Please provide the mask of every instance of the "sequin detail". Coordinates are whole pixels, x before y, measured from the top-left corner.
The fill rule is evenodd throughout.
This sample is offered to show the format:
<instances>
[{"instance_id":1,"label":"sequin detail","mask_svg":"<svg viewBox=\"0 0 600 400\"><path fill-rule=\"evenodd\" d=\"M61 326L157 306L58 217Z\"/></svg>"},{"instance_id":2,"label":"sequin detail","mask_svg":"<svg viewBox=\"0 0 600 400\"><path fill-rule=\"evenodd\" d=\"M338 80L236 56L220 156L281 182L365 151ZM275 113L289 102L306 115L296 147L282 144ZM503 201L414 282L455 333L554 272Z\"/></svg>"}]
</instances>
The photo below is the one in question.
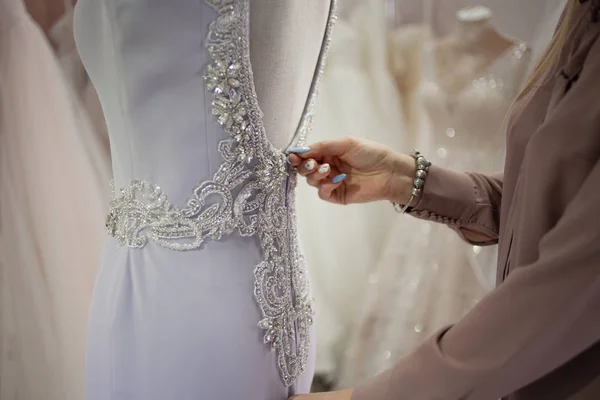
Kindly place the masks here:
<instances>
[{"instance_id":1,"label":"sequin detail","mask_svg":"<svg viewBox=\"0 0 600 400\"><path fill-rule=\"evenodd\" d=\"M212 61L205 71L206 87L213 94L212 111L219 124L230 137L219 143L219 151L224 161L213 178L197 187L187 205L180 209L171 204L161 189L146 181L133 181L111 200L109 213L106 220L106 229L120 244L139 249L152 241L166 248L178 251L199 249L208 241L215 241L235 232L245 237L256 236L262 248L263 260L254 270L254 297L263 315L257 326L264 331L264 343L276 352L282 379L286 386L292 385L307 368L313 310L305 264L298 245L294 202L297 177L286 161L286 155L272 146L266 136L253 82L249 52L249 0L205 0L217 13L217 18L210 25L206 45ZM336 0L331 0L331 8L320 56L305 109L292 145L300 145L310 129L317 84L321 76L335 18Z\"/></svg>"}]
</instances>

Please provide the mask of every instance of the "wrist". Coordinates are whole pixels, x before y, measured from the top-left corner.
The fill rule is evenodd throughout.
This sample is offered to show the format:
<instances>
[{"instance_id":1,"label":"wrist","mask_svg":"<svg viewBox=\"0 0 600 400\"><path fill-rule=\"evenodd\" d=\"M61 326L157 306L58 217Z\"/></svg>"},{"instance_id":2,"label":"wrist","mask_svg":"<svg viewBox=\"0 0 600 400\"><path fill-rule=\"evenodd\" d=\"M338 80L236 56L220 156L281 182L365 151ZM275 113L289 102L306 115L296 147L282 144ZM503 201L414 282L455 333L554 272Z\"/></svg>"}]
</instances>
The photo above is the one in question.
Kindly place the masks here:
<instances>
[{"instance_id":1,"label":"wrist","mask_svg":"<svg viewBox=\"0 0 600 400\"><path fill-rule=\"evenodd\" d=\"M413 184L417 168L415 162L414 158L408 155L400 153L395 153L392 158L390 175L387 190L384 199L397 204L405 204L409 201L414 184Z\"/></svg>"}]
</instances>

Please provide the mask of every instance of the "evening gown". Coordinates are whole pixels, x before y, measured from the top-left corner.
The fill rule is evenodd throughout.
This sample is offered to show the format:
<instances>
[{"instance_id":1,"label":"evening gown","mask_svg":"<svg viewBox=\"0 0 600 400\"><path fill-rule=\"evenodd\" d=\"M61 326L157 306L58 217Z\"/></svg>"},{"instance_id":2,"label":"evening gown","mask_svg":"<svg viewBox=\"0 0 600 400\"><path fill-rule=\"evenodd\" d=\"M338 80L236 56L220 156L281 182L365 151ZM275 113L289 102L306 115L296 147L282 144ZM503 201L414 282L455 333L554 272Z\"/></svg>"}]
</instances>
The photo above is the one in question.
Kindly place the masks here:
<instances>
[{"instance_id":1,"label":"evening gown","mask_svg":"<svg viewBox=\"0 0 600 400\"><path fill-rule=\"evenodd\" d=\"M84 359L88 314L101 248L106 235L102 227L106 206L106 174L100 173L101 167L94 164L92 150L87 141L92 133L78 102L72 94L49 44L43 33L27 13L21 0L0 0L0 399L5 400L81 400L84 396Z\"/></svg>"},{"instance_id":2,"label":"evening gown","mask_svg":"<svg viewBox=\"0 0 600 400\"><path fill-rule=\"evenodd\" d=\"M298 244L295 214L296 173L287 162L286 152L273 146L264 127L250 63L249 0L159 1L135 0L79 0L75 10L75 36L79 52L99 96L110 135L115 190L105 224L110 236L103 255L92 302L87 351L86 379L88 400L242 399L255 400L286 400L290 395L309 391L314 361L312 300L304 260ZM329 16L305 108L295 133L290 132L291 146L302 144L310 127L314 98L334 18L335 0L329 0Z\"/></svg>"},{"instance_id":3,"label":"evening gown","mask_svg":"<svg viewBox=\"0 0 600 400\"><path fill-rule=\"evenodd\" d=\"M495 286L496 260L496 247L469 246L445 226L404 215L399 215L380 260L381 266L371 280L374 286L365 302L361 324L356 334L356 339L350 349L345 371L341 380L341 385L354 384L366 380L390 367L436 331L457 321ZM493 61L483 73L469 74L468 62L442 74L436 67L435 41L425 41L423 58L424 76L418 97L427 122L417 142L419 149L436 165L460 171L473 171L491 173L502 170L504 158L504 140L503 123L512 101L523 81L530 60L530 51L527 45L518 41ZM465 77L465 85L452 92L448 90L448 80L454 76Z\"/></svg>"}]
</instances>

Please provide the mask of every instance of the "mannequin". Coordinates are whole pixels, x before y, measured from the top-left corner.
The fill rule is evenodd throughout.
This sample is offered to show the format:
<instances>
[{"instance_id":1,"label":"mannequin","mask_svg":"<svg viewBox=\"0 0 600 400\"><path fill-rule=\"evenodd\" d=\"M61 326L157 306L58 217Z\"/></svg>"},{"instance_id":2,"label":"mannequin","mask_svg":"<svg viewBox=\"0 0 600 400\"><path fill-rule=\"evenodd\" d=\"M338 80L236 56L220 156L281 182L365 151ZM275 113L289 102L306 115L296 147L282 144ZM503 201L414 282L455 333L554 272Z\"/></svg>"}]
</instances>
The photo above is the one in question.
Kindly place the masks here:
<instances>
[{"instance_id":1,"label":"mannequin","mask_svg":"<svg viewBox=\"0 0 600 400\"><path fill-rule=\"evenodd\" d=\"M308 319L309 306L292 315L291 302L298 310L309 295L296 277L304 273L304 266L297 252L291 188L295 177L285 174L285 155L269 146L287 147L302 114L323 41L332 1L321 1L307 9L305 2L218 0L172 2L137 0L123 2L80 0L75 13L75 30L78 48L101 100L109 127L117 199L111 203L111 219L123 198L119 188L133 188L133 197L146 196L135 188L140 179L150 182L143 191L159 187L171 209L194 226L194 240L186 232L172 244L147 242L148 246L133 246L114 237L106 244L90 315L86 374L88 398L242 398L283 399L309 390L314 364L313 330L299 318ZM242 219L231 207L244 203ZM163 351L153 351L166 340L172 341ZM285 330L286 336L274 336L271 330ZM283 179L270 187L264 179ZM114 305L104 301L114 293ZM262 121L266 121L266 143ZM218 331L206 328L214 323ZM132 311L136 318L124 317ZM107 349L115 349L115 359ZM128 270L137 277L128 278ZM200 311L196 305L208 306Z\"/></svg>"},{"instance_id":2,"label":"mannequin","mask_svg":"<svg viewBox=\"0 0 600 400\"><path fill-rule=\"evenodd\" d=\"M488 8L477 6L460 10L456 16L459 23L458 28L454 33L443 38L435 43L435 66L439 83L445 91L451 95L459 91L471 82L473 76L486 71L493 62L515 44L515 40L507 37L497 31L491 22L492 12Z\"/></svg>"},{"instance_id":3,"label":"mannequin","mask_svg":"<svg viewBox=\"0 0 600 400\"><path fill-rule=\"evenodd\" d=\"M428 146L422 132L427 129L418 93L427 70L434 69L438 83L450 100L447 107L452 107L452 98L472 82L472 77L483 73L501 56L516 45L518 41L499 32L492 24L492 13L490 9L480 6L463 8L456 13L458 28L451 34L436 40L429 24L412 24L398 28L391 33L389 38L390 52L390 67L395 75L397 86L403 98L402 107L408 134L414 147ZM433 66L430 60L423 59L425 45L431 47ZM529 48L522 48L520 53L530 53ZM516 74L520 76L526 72L525 67ZM520 57L530 57L530 54L521 54Z\"/></svg>"},{"instance_id":4,"label":"mannequin","mask_svg":"<svg viewBox=\"0 0 600 400\"><path fill-rule=\"evenodd\" d=\"M331 1L325 0L308 2L301 0L256 0L250 2L251 57L258 100L264 115L263 120L268 137L276 147L283 148L288 145L301 116L314 72L322 41Z\"/></svg>"}]
</instances>

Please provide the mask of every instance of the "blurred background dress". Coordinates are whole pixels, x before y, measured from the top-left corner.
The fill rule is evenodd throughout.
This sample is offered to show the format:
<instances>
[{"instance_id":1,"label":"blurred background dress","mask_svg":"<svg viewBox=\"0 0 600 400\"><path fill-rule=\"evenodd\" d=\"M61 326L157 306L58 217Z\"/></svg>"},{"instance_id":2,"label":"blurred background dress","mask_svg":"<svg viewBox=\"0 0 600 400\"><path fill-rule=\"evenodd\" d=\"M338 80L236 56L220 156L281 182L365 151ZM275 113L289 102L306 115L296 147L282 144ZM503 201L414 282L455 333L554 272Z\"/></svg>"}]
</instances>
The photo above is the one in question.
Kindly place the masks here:
<instances>
[{"instance_id":1,"label":"blurred background dress","mask_svg":"<svg viewBox=\"0 0 600 400\"><path fill-rule=\"evenodd\" d=\"M103 222L108 194L106 187L109 171L103 145L94 131L78 98L73 92L44 33L27 12L21 0L0 0L0 316L0 399L5 400L78 400L84 398L84 351L88 310L101 247L105 237Z\"/></svg>"},{"instance_id":2,"label":"blurred background dress","mask_svg":"<svg viewBox=\"0 0 600 400\"><path fill-rule=\"evenodd\" d=\"M388 204L378 203L341 207L320 201L314 189L302 182L297 193L300 235L310 270L317 310L317 372L332 378L347 347L356 322L356 309L360 308L367 281L392 223ZM334 33L317 103L311 137L315 140L337 139L346 136L354 136L376 141L397 149L403 148L404 132L399 98L388 64L386 36L388 28L384 4L381 0L363 0L352 7L342 8Z\"/></svg>"}]
</instances>

